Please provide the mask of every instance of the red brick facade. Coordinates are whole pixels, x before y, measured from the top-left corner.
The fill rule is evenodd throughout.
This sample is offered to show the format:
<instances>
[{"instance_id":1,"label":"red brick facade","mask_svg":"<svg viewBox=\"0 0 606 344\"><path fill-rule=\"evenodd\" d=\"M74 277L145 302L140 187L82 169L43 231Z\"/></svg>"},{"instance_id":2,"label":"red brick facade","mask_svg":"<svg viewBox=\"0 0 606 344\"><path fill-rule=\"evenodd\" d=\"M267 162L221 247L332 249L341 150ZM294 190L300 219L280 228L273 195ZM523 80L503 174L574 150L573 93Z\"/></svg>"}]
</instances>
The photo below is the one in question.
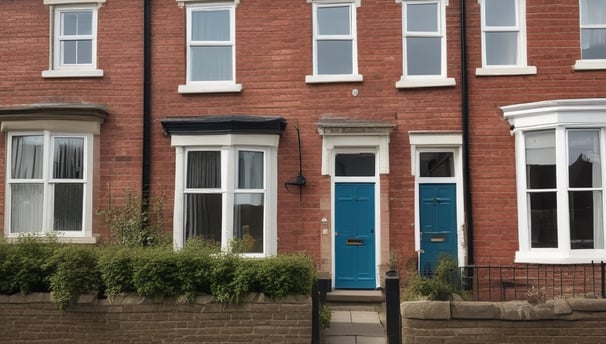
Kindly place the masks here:
<instances>
[{"instance_id":1,"label":"red brick facade","mask_svg":"<svg viewBox=\"0 0 606 344\"><path fill-rule=\"evenodd\" d=\"M391 252L397 252L402 263L415 258L415 178L411 174L411 148L408 132L462 132L461 19L461 0L449 0L446 9L447 77L455 79L455 86L398 89L394 86L402 74L402 5L392 0L362 0L357 10L358 68L364 82L306 83L305 76L313 73L312 4L306 0L240 1L236 9L236 82L243 85L242 92L178 94L178 86L186 82L186 10L173 0L149 1L152 9L151 86L151 195L168 195L167 232L172 228L175 175L175 150L160 124L164 118L237 114L264 116L281 116L289 123L280 138L278 152L277 209L277 252L303 252L314 256L322 272L331 273L332 244L323 232L322 217L327 219L330 234L332 217L331 176L321 174L323 137L318 133L318 121L325 114L352 120L379 121L395 125L389 137L389 173L380 175L380 221L382 234L377 264L386 268ZM527 64L538 68L535 75L476 76L475 69L482 66L480 7L477 1L464 1L466 8L467 85L469 106L469 166L473 214L473 255L476 264L512 264L518 247L517 201L514 139L500 106L550 100L606 97L606 70L575 71L572 67L580 57L579 0L526 0ZM143 23L144 1L106 0L98 10L98 39L97 65L105 74L96 78L44 78L40 75L49 65L49 7L41 0L3 1L0 5L0 42L0 108L39 103L95 103L107 107L109 116L101 126L98 163L95 167L93 209L99 209L107 204L109 196L119 194L124 190L140 191L143 147ZM297 187L286 189L283 183L294 178L299 170L297 130L301 131L302 171L307 181L300 197ZM0 179L5 180L6 141L4 133L0 148ZM93 233L106 240L110 233L94 215ZM0 218L4 215L5 182L0 185Z\"/></svg>"}]
</instances>

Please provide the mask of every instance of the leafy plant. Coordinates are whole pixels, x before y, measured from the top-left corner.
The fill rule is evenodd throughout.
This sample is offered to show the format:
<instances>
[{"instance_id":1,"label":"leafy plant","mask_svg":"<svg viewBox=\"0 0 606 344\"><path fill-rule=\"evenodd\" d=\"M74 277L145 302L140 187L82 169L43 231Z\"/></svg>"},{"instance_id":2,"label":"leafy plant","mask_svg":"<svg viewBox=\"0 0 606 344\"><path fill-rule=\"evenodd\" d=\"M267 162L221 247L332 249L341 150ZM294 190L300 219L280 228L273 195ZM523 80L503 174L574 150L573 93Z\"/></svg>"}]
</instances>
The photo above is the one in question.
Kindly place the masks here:
<instances>
[{"instance_id":1,"label":"leafy plant","mask_svg":"<svg viewBox=\"0 0 606 344\"><path fill-rule=\"evenodd\" d=\"M314 274L313 263L309 257L298 255L287 255L273 257L265 260L260 267L259 276L262 292L271 297L281 297L290 294L310 294L314 278Z\"/></svg>"},{"instance_id":2,"label":"leafy plant","mask_svg":"<svg viewBox=\"0 0 606 344\"><path fill-rule=\"evenodd\" d=\"M34 292L45 292L49 290L48 284L44 278L48 273L45 268L44 263L51 257L53 253L59 246L54 236L41 236L25 235L17 238L17 243L13 244L4 241L0 242L0 293L7 294L11 294L19 292L23 294Z\"/></svg>"},{"instance_id":3,"label":"leafy plant","mask_svg":"<svg viewBox=\"0 0 606 344\"><path fill-rule=\"evenodd\" d=\"M101 285L101 277L97 269L98 257L92 248L85 246L67 245L56 250L54 254L44 266L52 271L48 277L51 294L60 309L64 309L75 302L79 295L89 293L97 293Z\"/></svg>"},{"instance_id":4,"label":"leafy plant","mask_svg":"<svg viewBox=\"0 0 606 344\"><path fill-rule=\"evenodd\" d=\"M464 294L460 282L460 273L456 261L452 258L448 256L441 256L438 261L433 278L421 276L417 274L409 278L406 288L404 290L404 298L407 300L412 300L425 299L435 301L447 301L452 299L453 293Z\"/></svg>"},{"instance_id":5,"label":"leafy plant","mask_svg":"<svg viewBox=\"0 0 606 344\"><path fill-rule=\"evenodd\" d=\"M330 321L332 317L332 313L330 309L327 304L322 304L320 307L319 318L320 322L320 326L323 328L328 328L330 325Z\"/></svg>"},{"instance_id":6,"label":"leafy plant","mask_svg":"<svg viewBox=\"0 0 606 344\"><path fill-rule=\"evenodd\" d=\"M98 268L100 272L103 283L105 286L105 294L110 299L119 294L129 292L135 291L136 289L133 283L134 260L138 251L130 248L118 247L109 247L103 251L99 258Z\"/></svg>"},{"instance_id":7,"label":"leafy plant","mask_svg":"<svg viewBox=\"0 0 606 344\"><path fill-rule=\"evenodd\" d=\"M149 201L144 201L132 191L126 191L124 195L123 202L119 205L115 204L115 199L110 197L109 206L97 212L103 219L104 223L108 225L116 242L122 245L129 246L140 246L161 245L169 243L171 241L164 228L164 219L165 197L150 198Z\"/></svg>"},{"instance_id":8,"label":"leafy plant","mask_svg":"<svg viewBox=\"0 0 606 344\"><path fill-rule=\"evenodd\" d=\"M138 294L156 299L161 299L165 297L171 297L178 296L181 283L179 269L179 265L177 264L176 255L173 251L164 247L158 248L149 248L140 252L135 258L133 264L133 284Z\"/></svg>"}]
</instances>

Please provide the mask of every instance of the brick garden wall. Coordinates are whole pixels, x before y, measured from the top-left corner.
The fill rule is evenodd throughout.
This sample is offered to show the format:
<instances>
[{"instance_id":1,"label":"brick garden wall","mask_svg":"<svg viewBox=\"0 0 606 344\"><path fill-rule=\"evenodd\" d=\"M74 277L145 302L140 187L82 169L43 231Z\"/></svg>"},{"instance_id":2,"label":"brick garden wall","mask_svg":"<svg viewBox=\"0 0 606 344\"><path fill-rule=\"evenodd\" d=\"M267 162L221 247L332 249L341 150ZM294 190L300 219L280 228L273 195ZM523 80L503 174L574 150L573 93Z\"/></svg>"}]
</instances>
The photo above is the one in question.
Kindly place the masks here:
<instances>
[{"instance_id":1,"label":"brick garden wall","mask_svg":"<svg viewBox=\"0 0 606 344\"><path fill-rule=\"evenodd\" d=\"M606 343L606 299L561 299L533 306L525 302L505 302L501 303L479 302L406 302L401 304L402 318L402 343L438 343L442 344L459 343L471 344L476 343L561 343Z\"/></svg>"},{"instance_id":2,"label":"brick garden wall","mask_svg":"<svg viewBox=\"0 0 606 344\"><path fill-rule=\"evenodd\" d=\"M0 343L84 343L88 344L133 343L310 343L312 330L312 303L309 297L291 296L276 300L267 299L261 294L252 294L240 305L228 305L212 303L210 296L198 296L194 303L181 304L173 300L157 302L137 296L117 297L110 302L91 296L82 296L77 304L61 312L50 300L50 294L37 293L28 295L0 295Z\"/></svg>"}]
</instances>

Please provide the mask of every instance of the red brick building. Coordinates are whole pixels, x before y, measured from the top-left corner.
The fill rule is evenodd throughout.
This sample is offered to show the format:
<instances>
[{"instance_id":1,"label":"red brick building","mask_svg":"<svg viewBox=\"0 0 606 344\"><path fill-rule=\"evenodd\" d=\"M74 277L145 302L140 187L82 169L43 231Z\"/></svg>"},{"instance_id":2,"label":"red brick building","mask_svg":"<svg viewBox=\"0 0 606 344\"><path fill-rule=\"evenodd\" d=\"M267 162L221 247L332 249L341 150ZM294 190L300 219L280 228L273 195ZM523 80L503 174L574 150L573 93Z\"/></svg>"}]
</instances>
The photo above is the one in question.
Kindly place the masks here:
<instances>
[{"instance_id":1,"label":"red brick building","mask_svg":"<svg viewBox=\"0 0 606 344\"><path fill-rule=\"evenodd\" d=\"M55 232L66 240L90 243L109 239L109 232L95 212L125 190L168 196L167 222L177 248L191 237L201 236L227 244L235 238L252 238L251 257L288 252L304 252L314 257L321 272L331 276L335 288L376 288L395 256L401 264L418 260L420 270L430 269L442 251L456 258L460 264L581 263L604 260L604 202L606 130L606 2L599 0L460 0L229 0L216 2L205 0L22 0L0 2L0 119L3 138L0 142L0 199L4 238L32 232Z\"/></svg>"}]
</instances>

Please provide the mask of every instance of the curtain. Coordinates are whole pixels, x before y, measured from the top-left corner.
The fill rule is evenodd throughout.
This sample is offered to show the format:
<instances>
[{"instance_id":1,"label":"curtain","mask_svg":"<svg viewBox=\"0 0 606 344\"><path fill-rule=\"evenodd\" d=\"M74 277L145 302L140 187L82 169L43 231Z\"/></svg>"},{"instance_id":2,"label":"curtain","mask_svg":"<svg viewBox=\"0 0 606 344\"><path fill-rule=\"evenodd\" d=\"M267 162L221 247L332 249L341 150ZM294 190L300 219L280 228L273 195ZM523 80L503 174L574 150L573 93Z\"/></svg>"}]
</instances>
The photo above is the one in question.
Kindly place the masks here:
<instances>
[{"instance_id":1,"label":"curtain","mask_svg":"<svg viewBox=\"0 0 606 344\"><path fill-rule=\"evenodd\" d=\"M238 151L238 189L264 189L263 178L264 174L263 165L263 152L245 151Z\"/></svg>"},{"instance_id":2,"label":"curtain","mask_svg":"<svg viewBox=\"0 0 606 344\"><path fill-rule=\"evenodd\" d=\"M219 151L189 151L187 158L187 176L186 187L193 189L206 189L221 188L221 157Z\"/></svg>"},{"instance_id":3,"label":"curtain","mask_svg":"<svg viewBox=\"0 0 606 344\"><path fill-rule=\"evenodd\" d=\"M84 175L84 138L54 138L53 179L83 179Z\"/></svg>"},{"instance_id":4,"label":"curtain","mask_svg":"<svg viewBox=\"0 0 606 344\"><path fill-rule=\"evenodd\" d=\"M602 0L581 0L581 37L582 59L606 59L606 3ZM584 26L602 26L599 28L594 27L588 28Z\"/></svg>"},{"instance_id":5,"label":"curtain","mask_svg":"<svg viewBox=\"0 0 606 344\"><path fill-rule=\"evenodd\" d=\"M222 194L185 194L185 240L196 237L200 237L210 241L221 243L222 237Z\"/></svg>"},{"instance_id":6,"label":"curtain","mask_svg":"<svg viewBox=\"0 0 606 344\"><path fill-rule=\"evenodd\" d=\"M42 179L43 157L43 136L12 136L12 144L11 163L12 161L11 176L12 179Z\"/></svg>"},{"instance_id":7,"label":"curtain","mask_svg":"<svg viewBox=\"0 0 606 344\"><path fill-rule=\"evenodd\" d=\"M233 80L233 47L231 43L230 22L230 10L224 9L225 10L201 11L193 11L191 15L191 42L197 42L195 46L190 46L191 72L190 79L193 81L210 81ZM221 44L211 44L208 42L216 42Z\"/></svg>"}]
</instances>

